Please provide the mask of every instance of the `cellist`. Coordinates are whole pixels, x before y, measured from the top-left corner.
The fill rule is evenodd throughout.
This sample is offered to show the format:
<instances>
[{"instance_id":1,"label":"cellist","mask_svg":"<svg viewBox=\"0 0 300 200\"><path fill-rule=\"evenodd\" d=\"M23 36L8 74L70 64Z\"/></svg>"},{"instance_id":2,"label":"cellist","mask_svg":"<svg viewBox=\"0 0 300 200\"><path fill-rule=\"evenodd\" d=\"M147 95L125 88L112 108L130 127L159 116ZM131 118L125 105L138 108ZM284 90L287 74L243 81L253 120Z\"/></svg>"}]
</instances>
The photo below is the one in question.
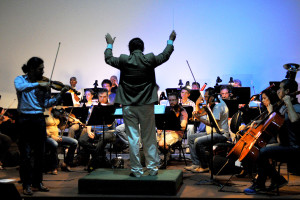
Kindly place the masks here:
<instances>
[{"instance_id":1,"label":"cellist","mask_svg":"<svg viewBox=\"0 0 300 200\"><path fill-rule=\"evenodd\" d=\"M243 193L250 194L255 194L260 191L271 191L276 189L282 187L287 184L287 180L283 176L279 175L275 168L269 161L269 159L274 159L278 161L292 161L299 156L300 152L300 136L299 132L300 124L300 105L297 100L296 95L294 95L298 88L298 85L296 81L292 79L285 79L281 81L280 86L277 92L278 97L284 104L279 108L279 112L284 118L284 122L282 126L279 131L278 140L278 145L273 145L264 147L260 149L259 154L257 160L258 174L257 178L254 182L251 187L245 189ZM271 183L267 189L265 185L268 176L271 178Z\"/></svg>"}]
</instances>

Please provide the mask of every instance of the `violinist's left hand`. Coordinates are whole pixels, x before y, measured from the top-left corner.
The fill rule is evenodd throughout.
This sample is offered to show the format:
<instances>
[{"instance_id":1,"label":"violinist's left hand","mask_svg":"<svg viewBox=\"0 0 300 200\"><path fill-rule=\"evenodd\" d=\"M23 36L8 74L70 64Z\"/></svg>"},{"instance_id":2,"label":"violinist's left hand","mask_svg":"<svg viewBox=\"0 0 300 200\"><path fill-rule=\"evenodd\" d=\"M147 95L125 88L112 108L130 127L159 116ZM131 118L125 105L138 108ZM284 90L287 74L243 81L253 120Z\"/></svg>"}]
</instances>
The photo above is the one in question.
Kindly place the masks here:
<instances>
[{"instance_id":1,"label":"violinist's left hand","mask_svg":"<svg viewBox=\"0 0 300 200\"><path fill-rule=\"evenodd\" d=\"M66 93L66 92L70 90L70 86L66 86L68 85L64 86L61 90L60 94L62 94L62 95Z\"/></svg>"}]
</instances>

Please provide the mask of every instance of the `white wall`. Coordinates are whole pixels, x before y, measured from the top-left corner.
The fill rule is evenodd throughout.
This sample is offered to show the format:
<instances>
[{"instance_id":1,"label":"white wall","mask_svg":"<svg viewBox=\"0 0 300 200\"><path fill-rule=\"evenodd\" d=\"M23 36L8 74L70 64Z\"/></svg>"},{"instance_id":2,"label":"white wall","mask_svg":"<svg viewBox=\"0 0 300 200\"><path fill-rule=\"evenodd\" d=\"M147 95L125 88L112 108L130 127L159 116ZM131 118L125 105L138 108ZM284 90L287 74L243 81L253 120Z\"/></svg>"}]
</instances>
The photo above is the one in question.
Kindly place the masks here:
<instances>
[{"instance_id":1,"label":"white wall","mask_svg":"<svg viewBox=\"0 0 300 200\"><path fill-rule=\"evenodd\" d=\"M58 80L68 84L70 76L78 77L78 87L83 88L92 87L95 80L100 83L105 78L115 75L119 76L119 71L105 64L103 52L106 46L104 36L108 32L117 37L114 46L114 55L118 56L122 53L128 53L128 41L134 37L141 37L145 43L145 53L152 52L159 54L164 48L170 32L174 28L178 35L174 44L175 50L169 61L156 69L156 79L162 90L171 87L177 87L179 79L193 82L193 78L185 60L188 60L196 79L201 85L205 82L214 87L217 76L220 76L224 83L229 82L229 77L242 79L243 86L255 87L256 94L267 87L270 81L279 81L285 78L286 71L282 65L293 62L300 63L300 0L170 0L41 0L0 0L0 92L2 96L0 106L7 107L16 97L13 82L15 77L22 74L21 67L30 57L35 56L41 57L45 62L45 76L50 76L59 41L61 45L52 80ZM300 81L298 73L297 81ZM13 107L18 106L15 102Z\"/></svg>"}]
</instances>

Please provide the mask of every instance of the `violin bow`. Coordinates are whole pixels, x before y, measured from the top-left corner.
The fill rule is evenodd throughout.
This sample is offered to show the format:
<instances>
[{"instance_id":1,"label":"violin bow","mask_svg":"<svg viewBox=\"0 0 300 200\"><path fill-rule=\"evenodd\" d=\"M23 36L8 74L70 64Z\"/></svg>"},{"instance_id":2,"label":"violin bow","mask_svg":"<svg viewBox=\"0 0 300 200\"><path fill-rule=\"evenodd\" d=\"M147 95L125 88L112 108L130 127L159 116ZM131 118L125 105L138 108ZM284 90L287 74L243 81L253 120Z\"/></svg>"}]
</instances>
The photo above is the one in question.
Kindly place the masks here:
<instances>
[{"instance_id":1,"label":"violin bow","mask_svg":"<svg viewBox=\"0 0 300 200\"><path fill-rule=\"evenodd\" d=\"M192 71L190 66L188 60L186 60L188 66L190 70L192 75L195 82L197 82Z\"/></svg>"},{"instance_id":2,"label":"violin bow","mask_svg":"<svg viewBox=\"0 0 300 200\"><path fill-rule=\"evenodd\" d=\"M56 56L54 62L54 64L52 70L51 75L49 79L49 83L51 83L52 78L55 66L58 54L60 47L61 42L59 42L57 51Z\"/></svg>"}]
</instances>

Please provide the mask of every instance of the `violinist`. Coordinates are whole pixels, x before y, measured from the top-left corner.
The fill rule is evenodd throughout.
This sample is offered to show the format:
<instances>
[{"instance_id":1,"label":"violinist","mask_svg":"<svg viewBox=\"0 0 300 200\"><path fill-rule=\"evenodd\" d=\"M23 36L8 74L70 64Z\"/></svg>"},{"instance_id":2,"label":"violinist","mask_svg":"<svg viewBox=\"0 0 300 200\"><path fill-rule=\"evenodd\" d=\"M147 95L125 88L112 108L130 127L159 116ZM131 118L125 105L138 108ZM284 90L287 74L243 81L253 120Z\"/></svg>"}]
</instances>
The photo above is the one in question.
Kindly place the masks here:
<instances>
[{"instance_id":1,"label":"violinist","mask_svg":"<svg viewBox=\"0 0 300 200\"><path fill-rule=\"evenodd\" d=\"M70 167L73 163L74 156L76 148L78 143L76 139L70 137L64 136L59 134L59 127L62 116L65 112L63 110L59 110L55 108L50 108L49 110L50 112L49 117L46 117L46 126L47 136L46 145L48 149L49 147L50 153L50 159L52 160L51 164L50 169L49 168L51 174L56 175L57 173L58 156L57 151L58 145L67 145L69 146L67 154L61 166L61 170L64 171L70 172L71 171Z\"/></svg>"},{"instance_id":2,"label":"violinist","mask_svg":"<svg viewBox=\"0 0 300 200\"><path fill-rule=\"evenodd\" d=\"M227 106L222 99L216 99L217 97L214 88L207 88L205 91L204 98L208 105L212 110L214 116L221 130L222 134L217 133L215 129L211 125L208 117L205 119L201 117L198 119L206 125L206 132L195 133L188 138L188 140L192 162L192 166L185 167L185 169L191 171L195 173L203 173L209 171L208 165L208 161L207 157L205 153L205 149L211 145L211 135L208 135L213 131L213 144L224 142L230 138L229 131L228 123L228 119L229 111ZM216 101L220 101L220 103L216 103ZM200 100L196 101L199 102Z\"/></svg>"},{"instance_id":3,"label":"violinist","mask_svg":"<svg viewBox=\"0 0 300 200\"><path fill-rule=\"evenodd\" d=\"M49 189L43 185L42 164L44 153L44 149L46 138L46 127L44 115L45 108L55 105L60 100L62 95L66 93L69 89L69 87L63 87L58 95L53 98L50 97L49 82L37 82L43 78L44 68L44 61L37 57L33 57L28 60L27 64L22 65L22 69L25 75L17 76L14 81L18 99L18 108L17 108L19 115L17 123L20 131L19 145L20 155L20 177L23 183L23 191L24 195L32 195L31 186L36 188L40 191L48 193ZM33 157L33 166L30 165Z\"/></svg>"},{"instance_id":4,"label":"violinist","mask_svg":"<svg viewBox=\"0 0 300 200\"><path fill-rule=\"evenodd\" d=\"M291 79L284 79L280 84L277 94L280 100L283 104L278 111L284 118L284 122L279 130L278 141L279 145L272 145L261 148L257 159L258 175L252 186L244 190L244 193L249 194L255 194L260 191L266 191L264 190L272 191L278 188L282 187L287 184L287 180L276 171L275 167L270 164L269 160L274 159L278 161L288 162L293 161L299 157L300 151L300 136L299 132L300 124L300 105L297 100L295 92L297 91L298 85L296 81ZM270 185L267 189L265 185L268 176L272 180Z\"/></svg>"},{"instance_id":5,"label":"violinist","mask_svg":"<svg viewBox=\"0 0 300 200\"><path fill-rule=\"evenodd\" d=\"M166 142L165 140L164 142L164 134L163 130L157 130L157 135L158 145L161 151L167 151L166 156L167 154L167 162L170 158L170 152L171 154L169 147L177 142L182 140L183 135L187 125L188 119L188 115L186 111L183 107L178 104L178 98L177 93L172 93L168 95L168 100L170 104L171 108L166 114L167 118L169 114L169 119L165 120L170 123L174 123L173 125L174 127L178 126L178 130L165 130L166 137L165 135ZM175 120L170 119L174 116L176 116ZM166 147L164 150L164 146Z\"/></svg>"}]
</instances>

